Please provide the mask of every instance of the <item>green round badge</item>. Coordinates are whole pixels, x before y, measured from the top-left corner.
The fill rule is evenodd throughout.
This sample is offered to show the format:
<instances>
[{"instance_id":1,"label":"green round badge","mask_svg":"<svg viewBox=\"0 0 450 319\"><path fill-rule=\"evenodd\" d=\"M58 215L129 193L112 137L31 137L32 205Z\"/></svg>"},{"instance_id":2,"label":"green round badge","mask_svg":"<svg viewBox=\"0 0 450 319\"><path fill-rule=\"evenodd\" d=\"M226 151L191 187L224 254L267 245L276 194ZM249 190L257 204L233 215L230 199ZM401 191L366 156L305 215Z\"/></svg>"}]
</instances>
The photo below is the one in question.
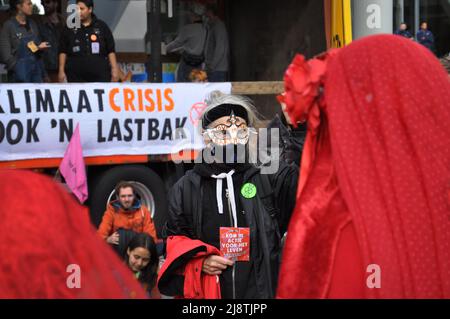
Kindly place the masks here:
<instances>
[{"instance_id":1,"label":"green round badge","mask_svg":"<svg viewBox=\"0 0 450 319\"><path fill-rule=\"evenodd\" d=\"M250 199L256 196L257 190L255 185L251 183L245 183L241 189L241 193L244 198Z\"/></svg>"}]
</instances>

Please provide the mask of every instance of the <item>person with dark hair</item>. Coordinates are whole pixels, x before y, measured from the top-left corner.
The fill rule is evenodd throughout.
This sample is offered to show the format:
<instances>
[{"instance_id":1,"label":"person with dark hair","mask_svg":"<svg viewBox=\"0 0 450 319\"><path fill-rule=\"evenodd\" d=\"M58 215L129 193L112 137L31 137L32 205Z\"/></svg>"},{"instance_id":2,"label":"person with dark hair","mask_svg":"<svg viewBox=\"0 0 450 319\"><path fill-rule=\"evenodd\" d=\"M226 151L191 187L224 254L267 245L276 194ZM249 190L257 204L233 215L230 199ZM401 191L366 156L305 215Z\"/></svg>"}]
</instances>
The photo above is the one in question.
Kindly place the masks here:
<instances>
[{"instance_id":1,"label":"person with dark hair","mask_svg":"<svg viewBox=\"0 0 450 319\"><path fill-rule=\"evenodd\" d=\"M58 78L59 82L117 82L119 79L119 69L115 53L115 42L111 31L105 22L97 18L93 12L94 8L94 4L93 0L76 0L79 10L81 25L77 26L72 29L67 26L63 31L60 42L59 67L59 71Z\"/></svg>"},{"instance_id":2,"label":"person with dark hair","mask_svg":"<svg viewBox=\"0 0 450 319\"><path fill-rule=\"evenodd\" d=\"M217 15L217 5L206 5L206 16L207 20L208 36L205 57L206 57L205 64L209 82L223 82L227 81L229 66L229 43L228 34L224 23Z\"/></svg>"},{"instance_id":3,"label":"person with dark hair","mask_svg":"<svg viewBox=\"0 0 450 319\"><path fill-rule=\"evenodd\" d=\"M431 51L435 50L434 49L434 42L435 42L433 33L428 29L428 23L426 22L422 22L420 26L420 30L418 31L416 36L418 42L427 48Z\"/></svg>"},{"instance_id":4,"label":"person with dark hair","mask_svg":"<svg viewBox=\"0 0 450 319\"><path fill-rule=\"evenodd\" d=\"M413 39L413 35L411 33L408 29L408 27L406 23L401 23L398 30L395 32L395 36L396 35L402 36L408 39Z\"/></svg>"},{"instance_id":5,"label":"person with dark hair","mask_svg":"<svg viewBox=\"0 0 450 319\"><path fill-rule=\"evenodd\" d=\"M37 23L40 35L43 41L47 41L50 45L49 49L43 52L42 56L45 68L48 75L48 81L54 82L58 82L58 64L59 42L64 26L65 21L62 15L58 13L58 0L41 0L45 11L45 15L38 15L34 16Z\"/></svg>"},{"instance_id":6,"label":"person with dark hair","mask_svg":"<svg viewBox=\"0 0 450 319\"><path fill-rule=\"evenodd\" d=\"M145 233L135 234L128 244L125 260L128 267L135 275L136 278L141 284L150 297L157 298L159 297L159 293L157 292L156 285L157 274L159 263L155 242L152 237Z\"/></svg>"},{"instance_id":7,"label":"person with dark hair","mask_svg":"<svg viewBox=\"0 0 450 319\"><path fill-rule=\"evenodd\" d=\"M10 0L10 8L14 15L5 22L0 34L0 59L6 66L8 70L8 76L11 82L24 82L41 83L46 75L43 64L41 54L43 51L49 48L49 43L41 41L38 28L35 22L30 19L33 12L33 6L31 0Z\"/></svg>"},{"instance_id":8,"label":"person with dark hair","mask_svg":"<svg viewBox=\"0 0 450 319\"><path fill-rule=\"evenodd\" d=\"M115 189L116 199L108 204L107 208L97 232L106 242L112 245L119 245L120 241L120 237L118 231L120 229L131 230L138 233L146 233L156 241L157 237L156 230L150 213L147 207L143 206L138 198L136 197L133 183L124 181L118 184Z\"/></svg>"}]
</instances>

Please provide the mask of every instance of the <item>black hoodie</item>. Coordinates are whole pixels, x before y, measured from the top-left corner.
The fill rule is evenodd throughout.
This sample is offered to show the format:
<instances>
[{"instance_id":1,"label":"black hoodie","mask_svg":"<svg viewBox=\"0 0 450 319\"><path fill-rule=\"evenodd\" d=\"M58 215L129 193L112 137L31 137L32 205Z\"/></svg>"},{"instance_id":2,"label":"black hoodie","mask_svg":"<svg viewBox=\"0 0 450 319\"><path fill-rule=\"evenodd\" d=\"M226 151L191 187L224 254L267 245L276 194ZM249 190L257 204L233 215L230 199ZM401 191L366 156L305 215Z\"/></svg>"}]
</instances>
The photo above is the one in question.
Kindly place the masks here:
<instances>
[{"instance_id":1,"label":"black hoodie","mask_svg":"<svg viewBox=\"0 0 450 319\"><path fill-rule=\"evenodd\" d=\"M216 194L216 180L210 176L229 172L234 168L233 183L236 201L236 206L238 227L248 227L243 208L239 200L240 190L244 182L244 173L253 166L246 164L238 164L234 165L220 164L211 164L201 163L194 166L194 172L201 176L202 186L204 191L202 199L202 228L200 240L217 248L220 249L220 238L219 231L220 227L233 227L231 212L227 203L228 199L226 196L226 183L224 183L222 197L224 212L221 216L218 212ZM249 262L236 262L234 268L235 294L235 298L240 299L252 299L257 298L255 273L252 271L253 265L252 255ZM228 267L220 277L222 299L233 299L233 267Z\"/></svg>"},{"instance_id":2,"label":"black hoodie","mask_svg":"<svg viewBox=\"0 0 450 319\"><path fill-rule=\"evenodd\" d=\"M295 136L292 131L286 129L281 131L282 148L278 171L269 175L264 175L260 169L250 164L210 164L204 163L198 164L174 185L169 195L169 213L168 220L163 230L163 237L180 235L195 239L199 239L208 244L220 248L220 227L231 227L231 221L228 206L228 199L225 195L227 183L223 182L222 200L223 204L223 215L218 214L216 188L217 180L211 176L230 172L233 168L235 172L232 176L236 202L237 222L239 227L250 227L250 262L237 262L234 273L235 298L249 299L274 298L277 284L279 265L281 254L281 236L286 232L290 217L296 202L296 190L298 179L298 164L304 137L304 132ZM221 287L222 297L228 299L233 297L233 270L230 266L221 276ZM183 280L179 280L180 287L159 285L161 293L169 295L183 295ZM253 183L257 190L257 195L250 199L242 197L241 192L242 185L249 182ZM296 147L291 148L292 156L285 156L286 150L292 140L296 142ZM279 127L281 124L278 118L270 127Z\"/></svg>"}]
</instances>

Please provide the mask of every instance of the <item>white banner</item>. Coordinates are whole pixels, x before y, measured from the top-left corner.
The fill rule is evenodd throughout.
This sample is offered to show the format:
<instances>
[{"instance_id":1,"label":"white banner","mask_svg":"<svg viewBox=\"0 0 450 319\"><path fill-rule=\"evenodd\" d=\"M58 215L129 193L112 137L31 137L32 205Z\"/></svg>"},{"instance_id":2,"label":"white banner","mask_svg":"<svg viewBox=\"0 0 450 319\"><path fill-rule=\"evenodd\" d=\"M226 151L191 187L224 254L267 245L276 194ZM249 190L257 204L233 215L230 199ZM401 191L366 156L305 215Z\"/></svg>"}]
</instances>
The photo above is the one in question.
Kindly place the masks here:
<instances>
[{"instance_id":1,"label":"white banner","mask_svg":"<svg viewBox=\"0 0 450 319\"><path fill-rule=\"evenodd\" d=\"M199 149L203 147L195 127L204 104L204 100L211 91L219 90L226 94L231 92L231 83L205 83L135 84L88 83L82 84L0 84L0 161L41 158L62 158L75 126L79 123L84 156L131 155L147 155L168 154L184 149Z\"/></svg>"}]
</instances>

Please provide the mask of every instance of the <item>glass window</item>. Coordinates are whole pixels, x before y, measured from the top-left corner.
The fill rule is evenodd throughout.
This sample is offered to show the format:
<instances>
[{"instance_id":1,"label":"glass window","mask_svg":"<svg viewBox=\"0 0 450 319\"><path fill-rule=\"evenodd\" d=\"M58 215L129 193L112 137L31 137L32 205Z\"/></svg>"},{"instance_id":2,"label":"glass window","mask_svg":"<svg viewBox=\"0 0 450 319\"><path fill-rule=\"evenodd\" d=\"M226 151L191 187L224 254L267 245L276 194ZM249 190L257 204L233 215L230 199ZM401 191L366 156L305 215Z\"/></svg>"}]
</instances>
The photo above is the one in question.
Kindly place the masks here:
<instances>
[{"instance_id":1,"label":"glass window","mask_svg":"<svg viewBox=\"0 0 450 319\"><path fill-rule=\"evenodd\" d=\"M397 29L402 22L407 24L410 31L415 38L422 22L427 22L429 31L431 31L434 37L434 42L433 51L438 56L444 56L450 52L450 2L447 0L396 0L394 3L394 24Z\"/></svg>"}]
</instances>

